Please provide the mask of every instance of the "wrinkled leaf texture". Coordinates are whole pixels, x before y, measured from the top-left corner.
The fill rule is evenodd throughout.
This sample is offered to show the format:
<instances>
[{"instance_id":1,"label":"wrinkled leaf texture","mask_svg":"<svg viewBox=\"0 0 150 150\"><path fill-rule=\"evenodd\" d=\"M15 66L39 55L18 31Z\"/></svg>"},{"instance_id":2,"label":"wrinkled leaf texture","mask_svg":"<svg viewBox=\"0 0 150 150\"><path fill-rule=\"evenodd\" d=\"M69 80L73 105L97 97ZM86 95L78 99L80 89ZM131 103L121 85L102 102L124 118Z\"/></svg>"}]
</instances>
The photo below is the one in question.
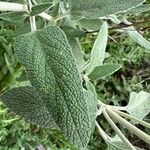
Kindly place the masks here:
<instances>
[{"instance_id":1,"label":"wrinkled leaf texture","mask_svg":"<svg viewBox=\"0 0 150 150\"><path fill-rule=\"evenodd\" d=\"M17 113L21 111L20 115L25 116L30 115L35 115L38 119L37 115L44 115L39 121L35 120L33 116L29 117L31 121L43 126L49 127L50 123L46 124L48 122L44 121L47 114L47 121L52 120L53 124L57 126L64 134L67 139L73 144L80 148L86 147L90 137L91 131L91 124L88 101L86 101L86 97L84 94L82 85L79 73L73 57L72 51L69 45L65 35L60 29L54 26L50 26L43 29L23 35L19 36L15 41L14 48L15 53L21 64L25 67L28 78L30 80L31 84L35 90L35 92L30 91L27 93L24 92L26 97L30 98L28 101L28 99L21 98L19 93L21 89L6 92L2 97L3 102L10 108L14 107L13 111ZM17 108L21 105L13 105L19 102L18 97L21 101L25 102L24 105L26 107L21 106L20 110ZM13 94L14 102L13 104L11 100L9 104L8 99L13 92L16 91L16 94ZM40 110L38 114L32 113L32 109ZM22 113L28 110L27 105L31 105L29 113ZM28 94L33 92L34 97L30 94L32 98ZM33 107L36 107L33 103L37 104L38 109ZM43 114L42 114L41 110L44 110ZM24 86L21 90L25 91L24 90ZM40 100L36 103L35 100ZM28 119L28 117L25 118Z\"/></svg>"}]
</instances>

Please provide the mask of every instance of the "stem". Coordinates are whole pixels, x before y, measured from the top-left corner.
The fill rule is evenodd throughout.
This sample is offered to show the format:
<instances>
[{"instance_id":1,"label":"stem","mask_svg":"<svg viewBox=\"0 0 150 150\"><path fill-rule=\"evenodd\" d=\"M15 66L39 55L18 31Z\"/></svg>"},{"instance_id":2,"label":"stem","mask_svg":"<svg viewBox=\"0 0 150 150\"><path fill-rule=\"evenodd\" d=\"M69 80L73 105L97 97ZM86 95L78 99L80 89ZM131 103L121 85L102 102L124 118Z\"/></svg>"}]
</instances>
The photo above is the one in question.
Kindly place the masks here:
<instances>
[{"instance_id":1,"label":"stem","mask_svg":"<svg viewBox=\"0 0 150 150\"><path fill-rule=\"evenodd\" d=\"M52 19L52 18L53 17L48 14L44 12L40 14L39 15L39 16L49 21ZM37 4L36 0L32 0L33 4L37 5L38 3Z\"/></svg>"},{"instance_id":2,"label":"stem","mask_svg":"<svg viewBox=\"0 0 150 150\"><path fill-rule=\"evenodd\" d=\"M113 111L122 116L135 121L135 122L140 124L148 128L150 128L150 123L148 123L137 118L133 116L123 112L117 110L113 110Z\"/></svg>"},{"instance_id":3,"label":"stem","mask_svg":"<svg viewBox=\"0 0 150 150\"><path fill-rule=\"evenodd\" d=\"M23 4L14 3L6 2L0 2L0 11L6 11L19 12L27 12L28 10L27 5Z\"/></svg>"},{"instance_id":4,"label":"stem","mask_svg":"<svg viewBox=\"0 0 150 150\"><path fill-rule=\"evenodd\" d=\"M108 115L104 107L103 112L103 113L106 119L114 130L116 132L123 142L125 142L130 149L132 150L136 150L134 147L128 140L121 131L115 124L112 120Z\"/></svg>"},{"instance_id":5,"label":"stem","mask_svg":"<svg viewBox=\"0 0 150 150\"><path fill-rule=\"evenodd\" d=\"M30 21L31 31L36 31L36 25L35 16L30 16ZM29 14L31 12L32 4L31 0L28 0L29 10Z\"/></svg>"},{"instance_id":6,"label":"stem","mask_svg":"<svg viewBox=\"0 0 150 150\"><path fill-rule=\"evenodd\" d=\"M19 12L28 12L28 6L25 4L14 3L6 2L0 2L0 11L4 11ZM43 17L41 18L48 20L49 22L52 18L52 16L48 15L48 14L44 12L40 14L37 16Z\"/></svg>"},{"instance_id":7,"label":"stem","mask_svg":"<svg viewBox=\"0 0 150 150\"><path fill-rule=\"evenodd\" d=\"M127 121L116 113L110 109L108 108L106 108L106 110L108 113L115 121L124 126L131 132L147 143L150 144L150 136L144 132L139 129L138 128Z\"/></svg>"},{"instance_id":8,"label":"stem","mask_svg":"<svg viewBox=\"0 0 150 150\"><path fill-rule=\"evenodd\" d=\"M48 15L48 14L44 12L40 14L37 16L41 16L40 17L49 21L52 20L52 16Z\"/></svg>"},{"instance_id":9,"label":"stem","mask_svg":"<svg viewBox=\"0 0 150 150\"><path fill-rule=\"evenodd\" d=\"M95 121L96 125L97 128L100 134L106 143L108 143L110 139L110 138L104 131L100 126L97 121Z\"/></svg>"},{"instance_id":10,"label":"stem","mask_svg":"<svg viewBox=\"0 0 150 150\"><path fill-rule=\"evenodd\" d=\"M108 105L99 100L98 101L98 106L103 106L111 108L117 110L126 110L126 108L124 107L118 106L114 106Z\"/></svg>"}]
</instances>

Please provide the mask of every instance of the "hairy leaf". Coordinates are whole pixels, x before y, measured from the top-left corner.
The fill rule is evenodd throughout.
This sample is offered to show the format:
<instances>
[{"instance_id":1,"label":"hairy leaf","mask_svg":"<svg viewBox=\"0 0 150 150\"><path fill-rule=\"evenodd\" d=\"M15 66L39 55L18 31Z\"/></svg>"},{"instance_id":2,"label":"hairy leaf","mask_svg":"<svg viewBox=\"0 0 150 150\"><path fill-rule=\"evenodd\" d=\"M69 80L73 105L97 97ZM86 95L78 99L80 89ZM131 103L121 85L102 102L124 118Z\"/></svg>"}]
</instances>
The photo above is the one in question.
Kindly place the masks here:
<instances>
[{"instance_id":1,"label":"hairy leaf","mask_svg":"<svg viewBox=\"0 0 150 150\"><path fill-rule=\"evenodd\" d=\"M150 41L148 41L139 33L138 33L134 27L129 27L125 29L125 32L128 33L128 34L133 41L137 42L137 43L145 48L150 49Z\"/></svg>"},{"instance_id":2,"label":"hairy leaf","mask_svg":"<svg viewBox=\"0 0 150 150\"><path fill-rule=\"evenodd\" d=\"M71 38L69 38L68 36L68 41L72 49L73 55L77 64L79 71L81 72L83 68L84 67L86 62L85 62L83 54L81 47L81 46L78 39L74 38L69 37Z\"/></svg>"},{"instance_id":3,"label":"hairy leaf","mask_svg":"<svg viewBox=\"0 0 150 150\"><path fill-rule=\"evenodd\" d=\"M85 97L87 101L89 111L91 128L91 132L93 133L95 128L96 115L97 111L97 100L94 95L90 90L86 90L88 91L84 91Z\"/></svg>"},{"instance_id":4,"label":"hairy leaf","mask_svg":"<svg viewBox=\"0 0 150 150\"><path fill-rule=\"evenodd\" d=\"M131 93L130 98L129 104L126 106L126 110L132 115L142 120L145 116L149 114L150 110L150 94L146 92L142 91L138 93L133 92L135 93Z\"/></svg>"},{"instance_id":5,"label":"hairy leaf","mask_svg":"<svg viewBox=\"0 0 150 150\"><path fill-rule=\"evenodd\" d=\"M90 134L90 126L88 110L88 106L85 99L80 77L73 56L72 52L65 35L60 29L54 26L50 26L41 30L27 34L21 36L16 39L14 47L15 53L19 60L21 64L25 65L27 75L30 81L32 86L33 86L44 101L44 103L51 115L55 122L64 134L67 139L72 143L77 145L79 147L86 147L89 140Z\"/></svg>"},{"instance_id":6,"label":"hairy leaf","mask_svg":"<svg viewBox=\"0 0 150 150\"><path fill-rule=\"evenodd\" d=\"M53 3L51 2L52 3L48 2L46 3L44 3L33 6L31 10L31 14L32 16L37 15L45 11L51 7Z\"/></svg>"},{"instance_id":7,"label":"hairy leaf","mask_svg":"<svg viewBox=\"0 0 150 150\"><path fill-rule=\"evenodd\" d=\"M117 71L121 68L121 65L117 65L119 64L115 65L105 65L96 67L91 73L91 74L88 75L89 78L93 80L97 80L103 77L109 76L110 75Z\"/></svg>"},{"instance_id":8,"label":"hairy leaf","mask_svg":"<svg viewBox=\"0 0 150 150\"><path fill-rule=\"evenodd\" d=\"M131 15L143 13L149 11L150 11L150 4L145 4L141 5L130 10L126 12L126 14Z\"/></svg>"},{"instance_id":9,"label":"hairy leaf","mask_svg":"<svg viewBox=\"0 0 150 150\"><path fill-rule=\"evenodd\" d=\"M4 103L8 106L10 110L19 115L23 117L27 120L43 127L50 128L57 128L57 127L48 110L40 96L38 94L33 87L29 86L24 86L22 87L14 88L5 92L0 98L1 98L3 103Z\"/></svg>"},{"instance_id":10,"label":"hairy leaf","mask_svg":"<svg viewBox=\"0 0 150 150\"><path fill-rule=\"evenodd\" d=\"M101 27L103 23L103 21L99 19L88 19L84 18L78 21L79 26L85 29L90 30L95 30L93 31L99 30L100 26Z\"/></svg>"},{"instance_id":11,"label":"hairy leaf","mask_svg":"<svg viewBox=\"0 0 150 150\"><path fill-rule=\"evenodd\" d=\"M68 37L75 38L85 36L85 32L82 30L75 28L74 28L70 26L64 26L60 29L62 29Z\"/></svg>"},{"instance_id":12,"label":"hairy leaf","mask_svg":"<svg viewBox=\"0 0 150 150\"><path fill-rule=\"evenodd\" d=\"M105 58L105 52L107 44L108 34L108 27L107 22L104 22L103 25L102 25L97 37L96 41L95 42L91 52L91 56L89 64L87 70L87 74L91 73L95 67L102 65Z\"/></svg>"},{"instance_id":13,"label":"hairy leaf","mask_svg":"<svg viewBox=\"0 0 150 150\"><path fill-rule=\"evenodd\" d=\"M70 3L69 3L71 11L74 16L80 16L90 18L94 18L106 16L113 14L115 14L119 12L126 11L130 9L139 5L145 1L143 0L69 0Z\"/></svg>"},{"instance_id":14,"label":"hairy leaf","mask_svg":"<svg viewBox=\"0 0 150 150\"><path fill-rule=\"evenodd\" d=\"M27 16L27 14L23 12L18 12L20 13L16 12L10 12L6 13L1 13L0 15L0 19L1 19L12 22L20 22L24 20Z\"/></svg>"},{"instance_id":15,"label":"hairy leaf","mask_svg":"<svg viewBox=\"0 0 150 150\"><path fill-rule=\"evenodd\" d=\"M93 93L94 97L96 98L94 99L97 99L97 95L96 90L93 84L88 80L86 80L86 88Z\"/></svg>"}]
</instances>

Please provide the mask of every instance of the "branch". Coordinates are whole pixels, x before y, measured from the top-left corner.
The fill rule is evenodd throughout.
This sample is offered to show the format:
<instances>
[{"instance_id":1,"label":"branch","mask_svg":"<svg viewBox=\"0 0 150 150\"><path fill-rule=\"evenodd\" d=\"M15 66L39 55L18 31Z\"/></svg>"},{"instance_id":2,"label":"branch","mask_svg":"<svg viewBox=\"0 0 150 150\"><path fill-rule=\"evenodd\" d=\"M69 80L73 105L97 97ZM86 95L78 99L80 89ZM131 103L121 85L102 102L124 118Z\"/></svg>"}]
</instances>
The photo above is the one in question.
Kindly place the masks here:
<instances>
[{"instance_id":1,"label":"branch","mask_svg":"<svg viewBox=\"0 0 150 150\"><path fill-rule=\"evenodd\" d=\"M111 117L117 122L125 127L131 132L147 143L150 144L150 136L141 130L139 129L135 126L130 123L120 116L115 112L108 108L106 108L106 110L110 116Z\"/></svg>"},{"instance_id":2,"label":"branch","mask_svg":"<svg viewBox=\"0 0 150 150\"><path fill-rule=\"evenodd\" d=\"M28 8L26 4L13 3L5 2L0 2L0 11L7 11L20 12L27 12L28 10Z\"/></svg>"},{"instance_id":3,"label":"branch","mask_svg":"<svg viewBox=\"0 0 150 150\"><path fill-rule=\"evenodd\" d=\"M6 2L1 2L0 0L0 11L5 11L20 12L28 12L28 6L25 4L14 3ZM41 18L48 20L49 22L52 18L53 17L48 14L44 12L40 14L37 16L43 17Z\"/></svg>"},{"instance_id":4,"label":"branch","mask_svg":"<svg viewBox=\"0 0 150 150\"><path fill-rule=\"evenodd\" d=\"M123 142L125 142L129 149L130 148L132 150L136 150L134 147L128 140L121 131L115 124L109 116L106 111L104 107L103 112L103 113L106 119L113 129L118 135Z\"/></svg>"}]
</instances>

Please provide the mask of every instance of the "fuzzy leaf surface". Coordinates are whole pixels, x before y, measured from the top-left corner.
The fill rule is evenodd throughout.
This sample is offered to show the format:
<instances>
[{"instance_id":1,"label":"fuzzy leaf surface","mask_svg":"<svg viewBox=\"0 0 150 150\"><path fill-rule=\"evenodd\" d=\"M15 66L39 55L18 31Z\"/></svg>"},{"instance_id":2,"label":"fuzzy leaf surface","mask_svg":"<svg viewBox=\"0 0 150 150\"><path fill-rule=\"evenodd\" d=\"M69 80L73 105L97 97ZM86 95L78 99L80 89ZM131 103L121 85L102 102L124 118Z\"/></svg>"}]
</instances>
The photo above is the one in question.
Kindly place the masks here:
<instances>
[{"instance_id":1,"label":"fuzzy leaf surface","mask_svg":"<svg viewBox=\"0 0 150 150\"><path fill-rule=\"evenodd\" d=\"M27 120L31 122L46 128L57 128L57 127L54 122L54 121L51 117L43 101L33 87L29 86L22 86L24 87L19 87L11 89L2 94L0 98L1 98L3 103L13 112L21 116Z\"/></svg>"},{"instance_id":2,"label":"fuzzy leaf surface","mask_svg":"<svg viewBox=\"0 0 150 150\"><path fill-rule=\"evenodd\" d=\"M115 65L107 65L99 66L95 67L95 68L88 77L93 80L97 80L103 77L109 76L110 75L114 73L120 69L121 67L121 65L115 64L117 65L113 64Z\"/></svg>"},{"instance_id":3,"label":"fuzzy leaf surface","mask_svg":"<svg viewBox=\"0 0 150 150\"><path fill-rule=\"evenodd\" d=\"M69 0L70 7L71 11L74 16L80 16L88 18L94 18L107 16L113 14L115 14L119 12L126 11L139 5L143 3L145 1L143 0Z\"/></svg>"},{"instance_id":4,"label":"fuzzy leaf surface","mask_svg":"<svg viewBox=\"0 0 150 150\"><path fill-rule=\"evenodd\" d=\"M146 92L142 91L138 93L133 92L132 94L131 92L129 104L126 106L126 110L132 115L142 120L145 116L149 114L150 110L150 94Z\"/></svg>"},{"instance_id":5,"label":"fuzzy leaf surface","mask_svg":"<svg viewBox=\"0 0 150 150\"><path fill-rule=\"evenodd\" d=\"M15 53L21 64L25 66L27 75L29 80L30 80L31 84L36 90L43 100L45 105L50 113L55 122L68 140L73 144L81 148L86 146L89 140L90 136L90 126L88 110L88 106L85 99L80 77L72 52L65 35L63 31L58 28L54 26L50 26L41 30L34 32L29 33L21 36L16 39L14 47Z\"/></svg>"},{"instance_id":6,"label":"fuzzy leaf surface","mask_svg":"<svg viewBox=\"0 0 150 150\"><path fill-rule=\"evenodd\" d=\"M94 69L96 67L102 65L105 58L105 53L107 44L108 36L108 26L107 22L104 22L103 25L102 25L97 37L92 49L91 54L91 56L89 64L87 68L87 74L91 73Z\"/></svg>"},{"instance_id":7,"label":"fuzzy leaf surface","mask_svg":"<svg viewBox=\"0 0 150 150\"><path fill-rule=\"evenodd\" d=\"M140 33L138 33L134 27L130 27L126 28L125 32L128 33L129 37L134 41L140 45L147 49L150 49L150 41L146 40Z\"/></svg>"}]
</instances>

